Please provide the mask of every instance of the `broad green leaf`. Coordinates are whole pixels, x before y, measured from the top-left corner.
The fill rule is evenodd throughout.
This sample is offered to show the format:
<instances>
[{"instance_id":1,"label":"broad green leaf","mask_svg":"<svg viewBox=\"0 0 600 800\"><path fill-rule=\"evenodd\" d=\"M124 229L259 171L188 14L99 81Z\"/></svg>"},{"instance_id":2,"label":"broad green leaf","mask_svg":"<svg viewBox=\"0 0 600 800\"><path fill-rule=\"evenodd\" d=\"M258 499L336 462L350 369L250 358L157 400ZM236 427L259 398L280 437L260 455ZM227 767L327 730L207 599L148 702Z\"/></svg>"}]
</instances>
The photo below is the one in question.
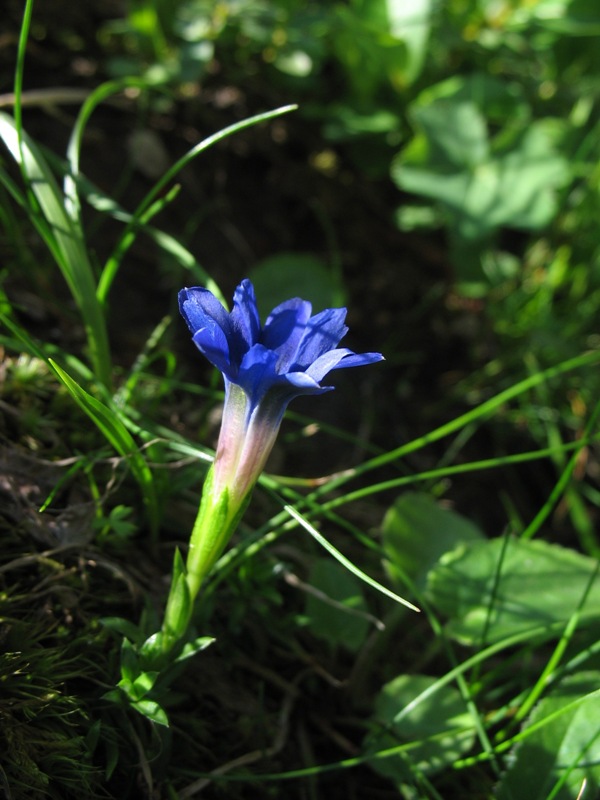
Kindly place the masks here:
<instances>
[{"instance_id":1,"label":"broad green leaf","mask_svg":"<svg viewBox=\"0 0 600 800\"><path fill-rule=\"evenodd\" d=\"M442 508L432 497L426 494L409 492L400 497L388 511L383 521L383 545L386 556L385 566L391 577L403 585L403 575L409 576L419 587L424 584L428 572L443 554L452 550L459 544L482 539L484 535L473 523L451 510Z\"/></svg>"},{"instance_id":2,"label":"broad green leaf","mask_svg":"<svg viewBox=\"0 0 600 800\"><path fill-rule=\"evenodd\" d=\"M156 702L147 699L143 699L131 703L131 706L141 714L153 722L168 727L169 723L167 715L163 708Z\"/></svg>"},{"instance_id":3,"label":"broad green leaf","mask_svg":"<svg viewBox=\"0 0 600 800\"><path fill-rule=\"evenodd\" d=\"M404 753L370 761L371 768L400 784L410 781L411 771L434 773L453 763L457 758L469 750L473 744L475 732L473 720L460 693L455 687L445 686L427 696L423 701L415 703L414 707L399 723L394 723L395 717L422 693L435 685L437 679L424 675L402 675L387 683L376 698L374 712L370 722L371 731L365 739L364 748L366 754L376 754L402 744L410 744Z\"/></svg>"},{"instance_id":4,"label":"broad green leaf","mask_svg":"<svg viewBox=\"0 0 600 800\"><path fill-rule=\"evenodd\" d=\"M438 101L426 106L416 106L413 111L414 120L418 127L423 130L431 149L431 162L446 170L451 167L471 168L486 161L489 156L489 144L486 123L484 116L472 101L453 98Z\"/></svg>"},{"instance_id":5,"label":"broad green leaf","mask_svg":"<svg viewBox=\"0 0 600 800\"><path fill-rule=\"evenodd\" d=\"M306 595L305 612L309 629L317 636L325 640L333 647L340 645L351 651L358 650L366 638L369 628L366 605L359 580L336 562L329 559L319 559L314 562L309 575L309 583L314 591Z\"/></svg>"},{"instance_id":6,"label":"broad green leaf","mask_svg":"<svg viewBox=\"0 0 600 800\"><path fill-rule=\"evenodd\" d=\"M486 121L490 121L497 125L511 125L527 123L531 116L531 111L524 98L524 91L521 85L496 77L484 72L475 72L469 75L454 75L423 90L415 102L415 109L428 107L438 101L444 101L452 103L467 103L475 106Z\"/></svg>"},{"instance_id":7,"label":"broad green leaf","mask_svg":"<svg viewBox=\"0 0 600 800\"><path fill-rule=\"evenodd\" d=\"M467 645L477 645L496 642L508 636L541 626L567 622L580 605L596 569L596 561L572 550L540 541L526 541L497 539L463 546L443 557L429 574L427 592L430 600L439 611L448 617L447 631L450 636ZM581 611L582 619L600 618L600 581L595 579Z\"/></svg>"},{"instance_id":8,"label":"broad green leaf","mask_svg":"<svg viewBox=\"0 0 600 800\"><path fill-rule=\"evenodd\" d=\"M402 189L425 196L446 206L460 226L460 234L469 239L483 238L502 225L523 229L538 229L551 220L557 208L555 190L568 180L567 166L563 158L556 153L542 124L532 124L512 150L500 155L486 157L484 145L476 134L458 136L452 115L448 115L447 131L438 130L434 136L431 130L426 130L432 149L429 164L411 164L397 158L392 167L392 177ZM455 124L463 116L466 124L469 114L455 114ZM435 124L441 126L444 114L435 117ZM427 119L431 126L432 116L429 112Z\"/></svg>"},{"instance_id":9,"label":"broad green leaf","mask_svg":"<svg viewBox=\"0 0 600 800\"><path fill-rule=\"evenodd\" d=\"M412 84L419 75L423 67L426 55L431 23L431 16L434 5L433 0L386 0L390 32L395 39L402 40L406 47L406 62L402 73L403 83Z\"/></svg>"},{"instance_id":10,"label":"broad green leaf","mask_svg":"<svg viewBox=\"0 0 600 800\"><path fill-rule=\"evenodd\" d=\"M494 795L499 800L575 800L580 797L584 800L598 797L600 783L600 672L583 672L564 680L540 701L528 720L523 732L526 736L514 748L506 771ZM585 791L579 795L585 781Z\"/></svg>"},{"instance_id":11,"label":"broad green leaf","mask_svg":"<svg viewBox=\"0 0 600 800\"><path fill-rule=\"evenodd\" d=\"M476 283L482 280L482 257L496 231L504 226L526 230L538 230L551 222L558 210L558 192L571 180L571 169L564 157L556 150L555 120L546 118L530 122L531 111L520 92L488 76L477 74L469 78L453 77L424 91L413 105L411 112L416 134L391 165L391 176L400 189L429 199L444 213L454 262L459 282Z\"/></svg>"},{"instance_id":12,"label":"broad green leaf","mask_svg":"<svg viewBox=\"0 0 600 800\"><path fill-rule=\"evenodd\" d=\"M530 126L521 138L517 147L498 157L499 182L495 194L495 204L491 202L486 224L491 226L508 225L523 229L537 229L550 222L557 209L555 190L565 184L569 176L567 163L554 149L546 125L541 121Z\"/></svg>"},{"instance_id":13,"label":"broad green leaf","mask_svg":"<svg viewBox=\"0 0 600 800\"><path fill-rule=\"evenodd\" d=\"M340 141L371 137L380 134L387 134L400 131L401 121L399 115L384 108L380 108L374 105L370 108L358 110L354 106L341 103L337 103L318 110L322 114L326 114L326 120L323 125L323 135L327 140Z\"/></svg>"},{"instance_id":14,"label":"broad green leaf","mask_svg":"<svg viewBox=\"0 0 600 800\"><path fill-rule=\"evenodd\" d=\"M147 509L149 522L154 531L158 523L158 509L152 473L131 435L123 423L114 411L86 391L67 373L50 358L50 365L80 407L94 423L109 442L119 454L127 460L134 476L142 490Z\"/></svg>"},{"instance_id":15,"label":"broad green leaf","mask_svg":"<svg viewBox=\"0 0 600 800\"><path fill-rule=\"evenodd\" d=\"M360 6L352 9L349 4L339 3L334 5L335 10L331 20L337 32L332 40L335 58L344 69L354 103L359 107L365 103L371 102L386 79L397 86L402 86L404 73L408 60L408 50L405 42L394 38L391 33L386 0L361 0L351 5Z\"/></svg>"}]
</instances>

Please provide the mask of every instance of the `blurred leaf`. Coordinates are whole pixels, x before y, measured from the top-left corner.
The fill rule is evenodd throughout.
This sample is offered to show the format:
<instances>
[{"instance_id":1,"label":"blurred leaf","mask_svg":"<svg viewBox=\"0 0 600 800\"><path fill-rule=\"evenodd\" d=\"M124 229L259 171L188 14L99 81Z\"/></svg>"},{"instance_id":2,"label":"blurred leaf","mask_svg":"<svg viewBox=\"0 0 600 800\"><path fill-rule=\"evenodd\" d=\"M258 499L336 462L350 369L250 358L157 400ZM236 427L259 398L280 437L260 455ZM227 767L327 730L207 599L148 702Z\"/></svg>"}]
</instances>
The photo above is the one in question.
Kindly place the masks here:
<instances>
[{"instance_id":1,"label":"blurred leaf","mask_svg":"<svg viewBox=\"0 0 600 800\"><path fill-rule=\"evenodd\" d=\"M412 84L421 72L426 56L431 23L431 16L434 5L433 0L386 0L390 32L396 39L403 41L406 46L407 56L402 76L402 83Z\"/></svg>"},{"instance_id":2,"label":"blurred leaf","mask_svg":"<svg viewBox=\"0 0 600 800\"><path fill-rule=\"evenodd\" d=\"M483 163L489 156L489 145L485 118L474 102L468 100L453 98L437 100L427 106L416 106L413 110L413 116L416 126L423 131L429 146L429 164L437 166L441 170L455 169L459 167L470 168Z\"/></svg>"},{"instance_id":3,"label":"blurred leaf","mask_svg":"<svg viewBox=\"0 0 600 800\"><path fill-rule=\"evenodd\" d=\"M430 694L421 702L416 703L399 722L393 722L419 695L433 687L438 682L435 678L423 675L401 675L385 685L376 699L374 712L370 722L371 731L367 736L364 743L365 755L375 754L405 743L413 745L402 754L373 760L369 762L374 770L400 784L408 782L413 771L429 774L439 771L452 763L471 748L474 740L474 723L465 703L456 687L444 686Z\"/></svg>"},{"instance_id":4,"label":"blurred leaf","mask_svg":"<svg viewBox=\"0 0 600 800\"><path fill-rule=\"evenodd\" d=\"M596 37L600 32L600 10L597 3L592 0L539 0L529 6L525 5L515 8L511 23L519 25L530 24L534 21L557 33L575 36Z\"/></svg>"},{"instance_id":5,"label":"blurred leaf","mask_svg":"<svg viewBox=\"0 0 600 800\"><path fill-rule=\"evenodd\" d=\"M102 617L99 621L102 626L107 628L107 629L124 637L133 643L137 643L140 636L140 632L139 627L130 621L119 617Z\"/></svg>"},{"instance_id":6,"label":"blurred leaf","mask_svg":"<svg viewBox=\"0 0 600 800\"><path fill-rule=\"evenodd\" d=\"M408 62L408 48L404 41L394 38L390 30L386 0L358 0L352 6L340 4L335 5L334 35L332 43L335 58L345 71L346 78L350 86L350 96L360 104L376 96L386 77L390 81L400 83Z\"/></svg>"},{"instance_id":7,"label":"blurred leaf","mask_svg":"<svg viewBox=\"0 0 600 800\"><path fill-rule=\"evenodd\" d=\"M399 131L401 123L398 115L386 109L375 107L358 109L354 106L337 103L329 106L326 110L322 108L317 109L319 116L325 116L326 120L323 127L323 135L328 139L334 141L340 141L377 134L384 134Z\"/></svg>"},{"instance_id":8,"label":"blurred leaf","mask_svg":"<svg viewBox=\"0 0 600 800\"><path fill-rule=\"evenodd\" d=\"M310 75L313 70L313 62L309 54L303 50L297 49L284 51L278 54L274 62L274 64L280 71L292 76L300 78L304 78Z\"/></svg>"},{"instance_id":9,"label":"blurred leaf","mask_svg":"<svg viewBox=\"0 0 600 800\"><path fill-rule=\"evenodd\" d=\"M413 83L420 73L425 61L430 30L433 0L354 0L343 16L347 29L341 38L347 49L345 54L338 49L338 58L345 61L355 86L362 88L367 86L365 79L371 78L371 90L381 83L381 77L386 75L394 87L401 89ZM340 46L338 31L335 44ZM346 35L352 34L353 41Z\"/></svg>"},{"instance_id":10,"label":"blurred leaf","mask_svg":"<svg viewBox=\"0 0 600 800\"><path fill-rule=\"evenodd\" d=\"M540 541L496 540L472 543L444 556L429 574L427 590L430 600L438 610L449 618L447 633L462 643L472 646L495 642L519 632L568 621L579 606L596 569L596 561L572 550ZM598 618L600 614L600 581L595 579L582 611L582 618Z\"/></svg>"},{"instance_id":11,"label":"blurred leaf","mask_svg":"<svg viewBox=\"0 0 600 800\"><path fill-rule=\"evenodd\" d=\"M554 150L543 123L532 123L512 150L499 155L491 155L484 119L474 105L462 102L458 106L444 103L435 108L419 112L418 117L429 143L429 157L423 166L412 164L401 156L392 164L392 177L401 189L430 198L444 205L455 223L455 233L468 240L481 240L502 226L524 229L537 229L549 223L557 209L556 189L565 183L569 175L566 162Z\"/></svg>"},{"instance_id":12,"label":"blurred leaf","mask_svg":"<svg viewBox=\"0 0 600 800\"><path fill-rule=\"evenodd\" d=\"M430 206L408 205L404 205L396 209L394 216L395 223L399 230L405 232L422 229L429 229L441 227L442 223L442 216L436 208Z\"/></svg>"},{"instance_id":13,"label":"blurred leaf","mask_svg":"<svg viewBox=\"0 0 600 800\"><path fill-rule=\"evenodd\" d=\"M525 99L522 85L515 81L508 81L480 71L476 71L468 75L454 75L423 90L413 104L413 111L429 107L437 101L445 101L451 103L467 103L475 106L486 120L500 126L530 121L531 110Z\"/></svg>"},{"instance_id":14,"label":"blurred leaf","mask_svg":"<svg viewBox=\"0 0 600 800\"><path fill-rule=\"evenodd\" d=\"M418 493L406 493L398 499L388 511L383 521L383 545L386 556L385 566L388 574L400 584L404 584L403 575L410 577L419 586L423 585L428 572L443 554L453 550L458 544L483 539L483 534L473 523L452 511L442 508L430 495Z\"/></svg>"},{"instance_id":15,"label":"blurred leaf","mask_svg":"<svg viewBox=\"0 0 600 800\"><path fill-rule=\"evenodd\" d=\"M508 768L495 792L496 800L546 800L551 796L553 800L573 800L597 797L600 783L600 672L582 672L564 680L541 700L531 715L524 729L527 736L515 746ZM579 794L585 781L585 792Z\"/></svg>"},{"instance_id":16,"label":"blurred leaf","mask_svg":"<svg viewBox=\"0 0 600 800\"><path fill-rule=\"evenodd\" d=\"M485 100L488 80L468 81L455 78L424 92L411 110L417 134L392 163L391 176L400 189L428 198L445 212L453 260L459 282L476 283L483 279L482 260L494 234L503 227L536 231L550 223L557 211L557 190L567 184L571 175L568 164L555 148L555 127L550 119L538 120L526 125L527 113L518 96L509 91L503 92L496 81L489 84L495 89L493 102ZM490 117L503 125L493 138L489 133L488 123ZM515 115L512 120L504 116L511 108Z\"/></svg>"},{"instance_id":17,"label":"blurred leaf","mask_svg":"<svg viewBox=\"0 0 600 800\"><path fill-rule=\"evenodd\" d=\"M351 651L356 651L362 644L371 625L366 617L367 609L359 580L336 562L329 559L318 559L311 568L309 582L317 594L307 593L305 610L309 628L313 634L325 640L333 647L341 645Z\"/></svg>"},{"instance_id":18,"label":"blurred leaf","mask_svg":"<svg viewBox=\"0 0 600 800\"><path fill-rule=\"evenodd\" d=\"M343 291L331 270L314 256L294 253L280 253L263 261L251 270L249 276L255 287L260 312L263 318L272 309L285 300L294 296L309 300L317 311L325 308L343 305Z\"/></svg>"}]
</instances>

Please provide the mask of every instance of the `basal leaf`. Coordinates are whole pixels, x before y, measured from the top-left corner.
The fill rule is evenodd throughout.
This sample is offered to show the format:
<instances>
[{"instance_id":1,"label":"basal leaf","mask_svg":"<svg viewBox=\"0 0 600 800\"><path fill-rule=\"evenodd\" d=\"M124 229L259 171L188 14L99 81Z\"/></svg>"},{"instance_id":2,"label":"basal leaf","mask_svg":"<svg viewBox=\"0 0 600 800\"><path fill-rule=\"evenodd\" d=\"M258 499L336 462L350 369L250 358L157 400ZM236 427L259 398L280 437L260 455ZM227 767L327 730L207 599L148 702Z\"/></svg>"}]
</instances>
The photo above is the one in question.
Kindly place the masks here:
<instances>
[{"instance_id":1,"label":"basal leaf","mask_svg":"<svg viewBox=\"0 0 600 800\"><path fill-rule=\"evenodd\" d=\"M394 723L395 717L422 693L431 688L436 682L435 678L423 675L401 675L383 687L376 700L374 713L370 721L371 732L366 737L364 747L367 754L375 754L403 744L411 745L401 754L375 759L369 762L373 769L400 784L409 781L412 770L428 773L436 772L450 764L472 747L475 730L473 720L459 691L451 686L445 686L430 694L398 722Z\"/></svg>"},{"instance_id":2,"label":"basal leaf","mask_svg":"<svg viewBox=\"0 0 600 800\"><path fill-rule=\"evenodd\" d=\"M441 507L433 498L426 494L409 492L401 496L388 511L383 521L383 544L387 559L385 565L389 575L403 585L403 575L407 575L419 585L423 585L428 572L443 554L455 549L458 544L481 539L483 535L479 529L467 519L452 511Z\"/></svg>"},{"instance_id":3,"label":"basal leaf","mask_svg":"<svg viewBox=\"0 0 600 800\"><path fill-rule=\"evenodd\" d=\"M516 745L508 767L494 795L499 800L570 800L593 798L598 796L600 777L600 672L583 672L564 680L549 695L542 699L531 715L524 729L526 737ZM585 792L579 794L585 782Z\"/></svg>"},{"instance_id":4,"label":"basal leaf","mask_svg":"<svg viewBox=\"0 0 600 800\"><path fill-rule=\"evenodd\" d=\"M325 640L333 647L340 645L354 652L362 645L369 629L369 622L366 616L367 608L361 588L361 582L338 563L329 559L317 559L310 572L309 582L316 593L307 593L305 611L309 628L317 636Z\"/></svg>"},{"instance_id":5,"label":"basal leaf","mask_svg":"<svg viewBox=\"0 0 600 800\"><path fill-rule=\"evenodd\" d=\"M569 549L539 541L525 541L496 539L462 546L443 557L429 575L427 591L430 600L439 611L448 617L447 633L468 646L496 642L505 637L534 628L567 622L580 605L597 566L594 560ZM582 619L600 618L600 581L595 579L581 611Z\"/></svg>"}]
</instances>

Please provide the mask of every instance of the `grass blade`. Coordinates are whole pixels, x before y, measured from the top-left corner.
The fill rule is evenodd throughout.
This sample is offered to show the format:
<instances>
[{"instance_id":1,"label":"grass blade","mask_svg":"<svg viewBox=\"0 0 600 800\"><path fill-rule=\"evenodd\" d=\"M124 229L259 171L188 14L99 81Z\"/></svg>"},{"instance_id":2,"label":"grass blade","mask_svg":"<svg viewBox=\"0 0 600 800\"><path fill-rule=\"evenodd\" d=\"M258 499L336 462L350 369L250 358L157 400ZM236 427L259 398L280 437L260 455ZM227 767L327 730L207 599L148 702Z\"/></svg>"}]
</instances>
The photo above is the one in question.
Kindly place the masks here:
<instances>
[{"instance_id":1,"label":"grass blade","mask_svg":"<svg viewBox=\"0 0 600 800\"><path fill-rule=\"evenodd\" d=\"M152 472L140 452L135 441L123 423L113 410L87 392L67 373L52 359L48 359L53 370L80 407L93 422L113 447L128 463L134 476L142 490L152 534L156 537L158 522L158 506Z\"/></svg>"},{"instance_id":2,"label":"grass blade","mask_svg":"<svg viewBox=\"0 0 600 800\"><path fill-rule=\"evenodd\" d=\"M65 200L51 170L37 145L22 132L10 116L0 112L0 135L9 151L22 170L39 208L28 208L29 217L41 216L45 223L47 241L51 240L54 246L50 247L79 309L85 329L89 348L89 355L96 376L107 388L111 383L111 364L106 324L101 305L97 302L94 276L85 245L82 230L66 212Z\"/></svg>"}]
</instances>

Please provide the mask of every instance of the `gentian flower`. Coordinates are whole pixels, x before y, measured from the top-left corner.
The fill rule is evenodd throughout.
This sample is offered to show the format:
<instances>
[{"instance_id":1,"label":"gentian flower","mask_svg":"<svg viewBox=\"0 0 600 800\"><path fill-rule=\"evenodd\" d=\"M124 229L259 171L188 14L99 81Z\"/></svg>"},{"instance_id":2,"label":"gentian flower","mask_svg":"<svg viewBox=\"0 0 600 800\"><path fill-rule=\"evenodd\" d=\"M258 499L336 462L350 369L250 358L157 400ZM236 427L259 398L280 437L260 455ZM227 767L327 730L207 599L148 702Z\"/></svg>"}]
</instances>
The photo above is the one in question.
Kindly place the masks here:
<instances>
[{"instance_id":1,"label":"gentian flower","mask_svg":"<svg viewBox=\"0 0 600 800\"><path fill-rule=\"evenodd\" d=\"M211 292L201 287L185 288L179 294L179 306L196 346L223 375L225 386L225 398L221 428L214 462L205 484L200 512L193 532L186 566L190 591L195 595L203 578L220 555L242 514L275 441L287 404L297 396L326 393L334 388L320 383L333 370L370 364L384 359L380 353L359 354L337 346L348 330L344 322L347 310L343 308L327 309L313 316L311 304L296 297L275 307L262 327L252 284L247 278L235 290L233 310L229 313Z\"/></svg>"}]
</instances>

